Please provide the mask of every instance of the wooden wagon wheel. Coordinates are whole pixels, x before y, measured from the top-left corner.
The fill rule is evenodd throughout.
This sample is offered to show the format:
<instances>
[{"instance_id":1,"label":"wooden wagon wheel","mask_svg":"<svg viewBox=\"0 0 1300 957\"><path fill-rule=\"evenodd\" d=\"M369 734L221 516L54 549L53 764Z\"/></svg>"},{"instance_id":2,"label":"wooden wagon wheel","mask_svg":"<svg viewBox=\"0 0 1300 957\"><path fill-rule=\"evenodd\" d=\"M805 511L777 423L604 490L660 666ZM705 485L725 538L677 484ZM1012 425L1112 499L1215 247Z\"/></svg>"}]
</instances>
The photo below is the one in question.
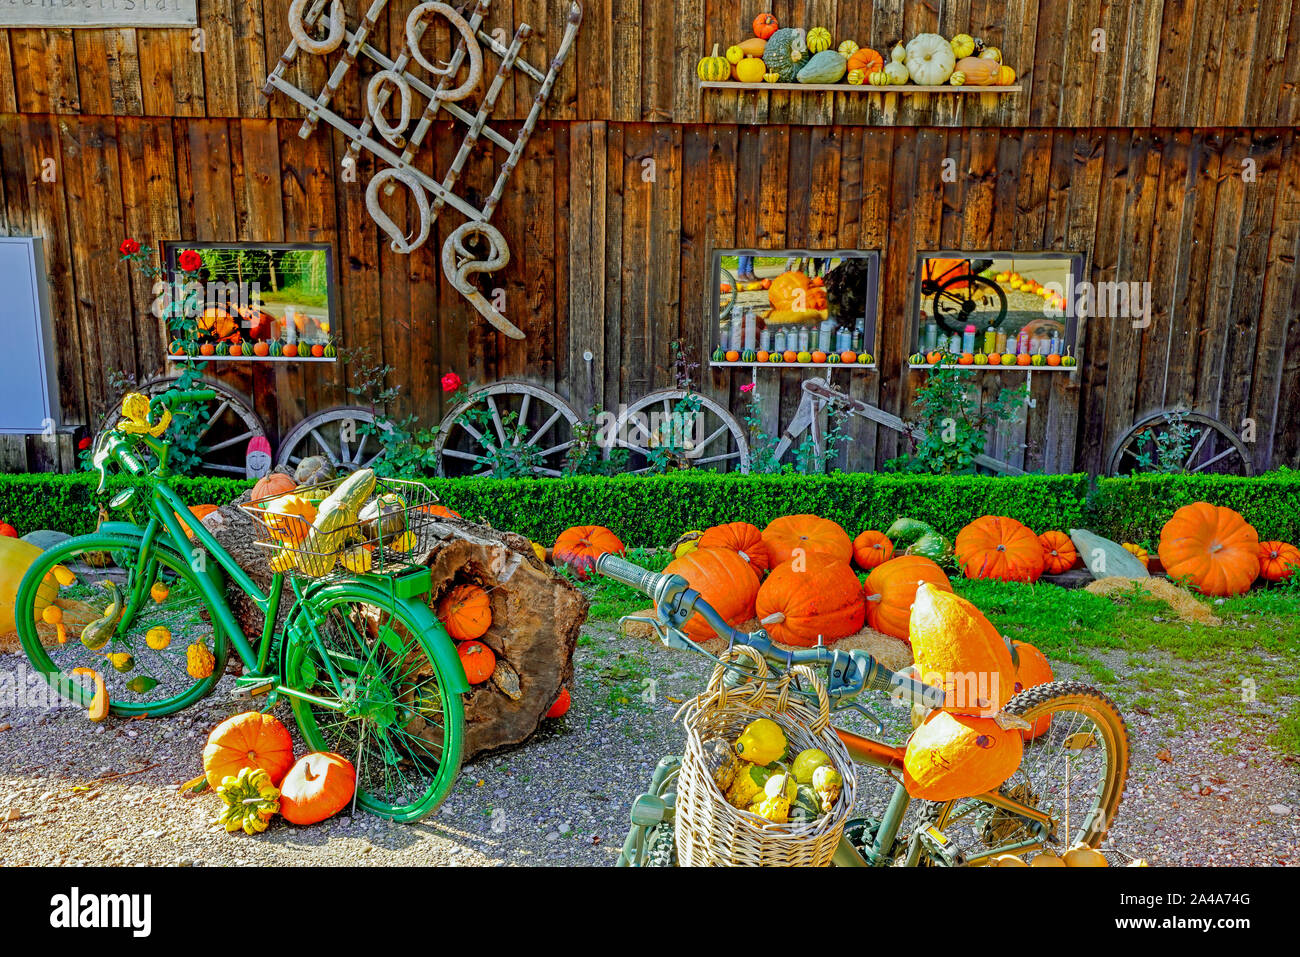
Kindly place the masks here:
<instances>
[{"instance_id":1,"label":"wooden wagon wheel","mask_svg":"<svg viewBox=\"0 0 1300 957\"><path fill-rule=\"evenodd\" d=\"M550 390L526 383L506 380L477 389L464 401L449 411L440 425L434 446L439 476L508 476L527 475L557 477L562 474L566 458L574 443L574 427L580 418L564 399Z\"/></svg>"},{"instance_id":2,"label":"wooden wagon wheel","mask_svg":"<svg viewBox=\"0 0 1300 957\"><path fill-rule=\"evenodd\" d=\"M303 458L314 455L322 455L338 470L349 472L365 467L372 467L384 454L384 450L373 430L392 431L391 423L377 422L371 410L360 407L344 406L315 413L295 425L282 440L278 451L277 465L292 470Z\"/></svg>"},{"instance_id":3,"label":"wooden wagon wheel","mask_svg":"<svg viewBox=\"0 0 1300 957\"><path fill-rule=\"evenodd\" d=\"M1245 444L1227 425L1212 417L1199 413L1176 410L1161 410L1138 420L1116 443L1108 460L1107 474L1113 476L1143 472L1196 473L1251 476L1254 470L1250 454Z\"/></svg>"},{"instance_id":4,"label":"wooden wagon wheel","mask_svg":"<svg viewBox=\"0 0 1300 957\"><path fill-rule=\"evenodd\" d=\"M726 408L708 397L678 389L668 389L650 393L625 408L617 418L613 437L607 448L629 450L628 472L642 473L654 470L653 451L666 449L680 468L709 468L719 471L733 470L747 473L750 467L749 450L745 429ZM688 394L698 404L693 412L684 410Z\"/></svg>"},{"instance_id":5,"label":"wooden wagon wheel","mask_svg":"<svg viewBox=\"0 0 1300 957\"><path fill-rule=\"evenodd\" d=\"M218 396L201 411L193 406L186 406L207 417L199 436L200 473L243 477L246 473L246 459L248 444L253 438L266 438L266 429L246 397L218 380L203 379L201 387L215 391ZM149 379L134 389L152 397L176 386L182 376L175 374ZM120 408L116 404L100 419L99 432L115 424L120 417Z\"/></svg>"}]
</instances>

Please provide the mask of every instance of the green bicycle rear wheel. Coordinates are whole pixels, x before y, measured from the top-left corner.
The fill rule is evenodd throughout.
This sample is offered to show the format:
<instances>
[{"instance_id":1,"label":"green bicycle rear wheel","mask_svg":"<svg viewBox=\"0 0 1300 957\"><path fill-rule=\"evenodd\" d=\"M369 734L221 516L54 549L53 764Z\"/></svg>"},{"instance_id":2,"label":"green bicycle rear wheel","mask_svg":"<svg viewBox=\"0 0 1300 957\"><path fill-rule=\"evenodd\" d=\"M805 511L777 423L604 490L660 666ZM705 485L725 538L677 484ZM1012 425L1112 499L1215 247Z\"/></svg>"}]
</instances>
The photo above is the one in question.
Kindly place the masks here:
<instances>
[{"instance_id":1,"label":"green bicycle rear wheel","mask_svg":"<svg viewBox=\"0 0 1300 957\"><path fill-rule=\"evenodd\" d=\"M320 704L289 695L300 730L311 749L338 753L353 763L357 773L357 804L374 815L401 822L415 821L436 810L452 787L460 766L464 734L464 711L458 687L463 687L464 675L451 673L458 660L435 654L433 641L451 642L433 616L423 606L392 599L375 589L344 581L312 592L290 614L286 632L288 639L282 657L285 684L329 703ZM315 624L319 645L307 625L309 617Z\"/></svg>"},{"instance_id":2,"label":"green bicycle rear wheel","mask_svg":"<svg viewBox=\"0 0 1300 957\"><path fill-rule=\"evenodd\" d=\"M95 533L70 539L43 553L29 568L21 584L15 604L15 622L20 641L34 669L63 701L82 707L90 706L94 688L84 675L73 675L73 669L88 668L103 677L112 713L121 716L161 716L181 710L208 694L223 674L228 650L227 637L210 614L190 562L169 549L156 547L141 561L139 538L119 534ZM123 619L108 641L98 648L89 647L81 640L87 625L119 610ZM187 648L201 641L214 658L211 674L197 678L188 672ZM130 607L133 588L143 578L144 593L136 608ZM64 585L56 576L56 565L76 578Z\"/></svg>"}]
</instances>

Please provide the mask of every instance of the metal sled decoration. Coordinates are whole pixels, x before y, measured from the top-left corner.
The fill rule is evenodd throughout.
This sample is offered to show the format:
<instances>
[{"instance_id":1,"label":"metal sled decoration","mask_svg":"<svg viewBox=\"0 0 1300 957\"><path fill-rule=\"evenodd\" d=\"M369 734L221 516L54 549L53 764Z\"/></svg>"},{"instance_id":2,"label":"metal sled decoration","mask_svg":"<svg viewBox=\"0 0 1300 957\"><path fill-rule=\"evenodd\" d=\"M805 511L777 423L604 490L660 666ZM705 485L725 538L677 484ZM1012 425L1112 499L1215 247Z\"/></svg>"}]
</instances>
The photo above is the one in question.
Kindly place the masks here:
<instances>
[{"instance_id":1,"label":"metal sled decoration","mask_svg":"<svg viewBox=\"0 0 1300 957\"><path fill-rule=\"evenodd\" d=\"M445 238L441 259L448 280L497 330L517 340L525 337L470 281L471 275L503 269L511 257L505 237L490 222L573 44L582 19L582 6L573 1L561 41L545 74L520 56L533 29L521 23L507 47L481 29L491 0L477 0L469 17L443 2L421 2L407 16L402 47L393 59L367 42L388 0L373 0L360 23L350 30L341 0L293 0L287 13L293 39L261 89L266 98L279 89L308 112L298 135L306 139L321 120L344 133L350 142L342 164L353 167L361 148L389 164L374 174L366 189L367 210L398 253L411 253L426 241L443 206L449 206L468 219ZM480 137L507 151L483 208L477 208L454 192L457 179ZM529 115L513 141L487 125L502 87L513 69L538 84ZM465 136L451 165L439 182L412 163L439 113L466 125ZM331 110L330 103L358 56L366 56L380 67L366 88L366 117L354 124ZM301 52L326 57L343 50L318 95L300 89L285 78L286 70ZM431 63L419 44L434 17L446 19L457 42L446 64ZM407 235L383 209L380 202L400 187L411 192L419 218ZM460 104L478 88L488 69L485 51L499 58L497 70L473 113ZM472 235L486 242L489 251L480 259L465 244ZM423 96L427 102L411 130L415 96ZM462 65L467 67L464 81L454 86ZM413 67L432 78L429 82L410 71Z\"/></svg>"}]
</instances>

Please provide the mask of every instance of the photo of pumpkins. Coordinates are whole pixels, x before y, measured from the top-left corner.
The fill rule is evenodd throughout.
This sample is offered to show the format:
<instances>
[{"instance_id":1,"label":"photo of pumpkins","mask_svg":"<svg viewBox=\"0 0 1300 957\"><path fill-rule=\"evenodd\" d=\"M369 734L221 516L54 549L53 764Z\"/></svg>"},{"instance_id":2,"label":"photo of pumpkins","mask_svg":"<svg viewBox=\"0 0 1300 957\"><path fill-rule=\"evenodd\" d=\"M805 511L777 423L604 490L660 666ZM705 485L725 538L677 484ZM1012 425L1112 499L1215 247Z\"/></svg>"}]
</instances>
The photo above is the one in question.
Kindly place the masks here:
<instances>
[{"instance_id":1,"label":"photo of pumpkins","mask_svg":"<svg viewBox=\"0 0 1300 957\"><path fill-rule=\"evenodd\" d=\"M923 33L891 45L888 57L851 37L838 37L825 25L784 26L773 13L761 13L752 22L753 36L726 44L718 43L697 62L696 73L704 86L735 83L750 86L765 84L802 84L820 87L840 85L868 90L885 86L959 90L965 88L991 88L988 92L1015 92L1018 73L1002 61L1002 50L964 32L948 38L936 33Z\"/></svg>"}]
</instances>

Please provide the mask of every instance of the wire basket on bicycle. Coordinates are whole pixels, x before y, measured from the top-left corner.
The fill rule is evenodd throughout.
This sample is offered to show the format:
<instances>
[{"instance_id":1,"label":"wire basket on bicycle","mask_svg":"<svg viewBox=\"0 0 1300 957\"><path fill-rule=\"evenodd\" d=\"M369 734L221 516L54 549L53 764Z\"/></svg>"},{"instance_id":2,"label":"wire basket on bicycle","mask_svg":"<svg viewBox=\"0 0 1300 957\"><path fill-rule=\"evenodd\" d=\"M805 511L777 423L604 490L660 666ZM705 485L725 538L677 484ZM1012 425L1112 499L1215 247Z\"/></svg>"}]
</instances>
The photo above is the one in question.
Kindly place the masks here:
<instances>
[{"instance_id":1,"label":"wire basket on bicycle","mask_svg":"<svg viewBox=\"0 0 1300 957\"><path fill-rule=\"evenodd\" d=\"M254 500L239 506L254 519L257 545L267 550L271 571L318 581L361 574L395 575L420 566L416 557L432 548L432 526L446 516L433 492L420 482L376 477L367 468L341 478Z\"/></svg>"}]
</instances>

